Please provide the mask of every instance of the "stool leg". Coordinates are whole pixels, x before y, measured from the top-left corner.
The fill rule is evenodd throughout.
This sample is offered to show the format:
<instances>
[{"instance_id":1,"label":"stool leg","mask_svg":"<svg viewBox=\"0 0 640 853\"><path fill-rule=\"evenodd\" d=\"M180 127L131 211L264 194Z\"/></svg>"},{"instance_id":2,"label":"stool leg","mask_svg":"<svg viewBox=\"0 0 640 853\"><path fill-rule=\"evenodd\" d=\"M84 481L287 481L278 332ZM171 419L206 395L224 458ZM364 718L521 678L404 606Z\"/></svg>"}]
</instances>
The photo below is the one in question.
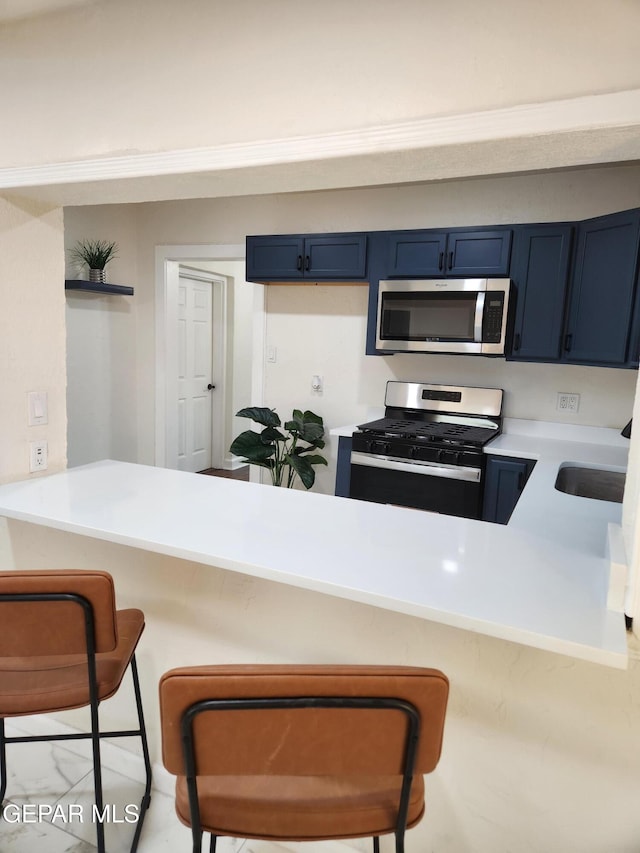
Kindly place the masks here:
<instances>
[{"instance_id":1,"label":"stool leg","mask_svg":"<svg viewBox=\"0 0 640 853\"><path fill-rule=\"evenodd\" d=\"M210 844L210 848L209 853L216 853L216 846L217 838L218 837L213 834L211 834Z\"/></svg>"},{"instance_id":2,"label":"stool leg","mask_svg":"<svg viewBox=\"0 0 640 853\"><path fill-rule=\"evenodd\" d=\"M6 757L5 726L4 718L0 718L0 805L2 804L6 792L7 782Z\"/></svg>"},{"instance_id":3,"label":"stool leg","mask_svg":"<svg viewBox=\"0 0 640 853\"><path fill-rule=\"evenodd\" d=\"M376 835L373 839L373 847L374 853L380 853L379 839Z\"/></svg>"},{"instance_id":4,"label":"stool leg","mask_svg":"<svg viewBox=\"0 0 640 853\"><path fill-rule=\"evenodd\" d=\"M131 848L129 853L136 853L137 848L146 812L149 806L151 798L150 795L152 779L152 772L147 740L146 730L144 718L136 658L134 654L131 660L131 671L135 696L139 727L139 734L141 741L146 773L146 784L140 807L140 811Z\"/></svg>"},{"instance_id":5,"label":"stool leg","mask_svg":"<svg viewBox=\"0 0 640 853\"><path fill-rule=\"evenodd\" d=\"M104 834L104 825L101 819L104 811L102 780L100 743L100 739L97 702L91 701L91 734L93 761L95 803L98 814L96 816L96 827L97 845L98 853L106 853Z\"/></svg>"}]
</instances>

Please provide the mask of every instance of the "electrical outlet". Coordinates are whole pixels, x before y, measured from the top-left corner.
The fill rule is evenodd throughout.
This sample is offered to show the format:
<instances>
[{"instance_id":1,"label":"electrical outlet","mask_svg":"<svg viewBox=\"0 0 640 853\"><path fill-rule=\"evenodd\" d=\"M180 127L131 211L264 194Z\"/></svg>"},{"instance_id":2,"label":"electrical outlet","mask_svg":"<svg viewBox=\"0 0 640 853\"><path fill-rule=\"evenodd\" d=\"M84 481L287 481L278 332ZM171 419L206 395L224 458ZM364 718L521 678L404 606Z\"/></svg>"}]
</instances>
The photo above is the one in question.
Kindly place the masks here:
<instances>
[{"instance_id":1,"label":"electrical outlet","mask_svg":"<svg viewBox=\"0 0 640 853\"><path fill-rule=\"evenodd\" d=\"M47 441L38 441L36 442L30 442L30 472L46 470L48 466L48 445Z\"/></svg>"},{"instance_id":2,"label":"electrical outlet","mask_svg":"<svg viewBox=\"0 0 640 853\"><path fill-rule=\"evenodd\" d=\"M579 409L580 395L574 393L558 392L557 397L557 403L556 407L559 411L573 414L577 413Z\"/></svg>"}]
</instances>

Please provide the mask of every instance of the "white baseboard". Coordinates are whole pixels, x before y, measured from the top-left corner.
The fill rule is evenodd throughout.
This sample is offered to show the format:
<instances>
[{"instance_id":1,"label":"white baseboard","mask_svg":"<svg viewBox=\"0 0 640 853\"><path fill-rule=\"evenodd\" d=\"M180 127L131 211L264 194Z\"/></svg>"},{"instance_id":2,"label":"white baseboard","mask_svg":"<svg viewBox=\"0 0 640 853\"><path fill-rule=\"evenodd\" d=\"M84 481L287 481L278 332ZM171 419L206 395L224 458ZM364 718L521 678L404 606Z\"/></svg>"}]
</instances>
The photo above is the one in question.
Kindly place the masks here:
<instances>
[{"instance_id":1,"label":"white baseboard","mask_svg":"<svg viewBox=\"0 0 640 853\"><path fill-rule=\"evenodd\" d=\"M232 471L240 469L246 467L248 463L242 461L236 457L226 457L223 462L223 470L227 470Z\"/></svg>"}]
</instances>

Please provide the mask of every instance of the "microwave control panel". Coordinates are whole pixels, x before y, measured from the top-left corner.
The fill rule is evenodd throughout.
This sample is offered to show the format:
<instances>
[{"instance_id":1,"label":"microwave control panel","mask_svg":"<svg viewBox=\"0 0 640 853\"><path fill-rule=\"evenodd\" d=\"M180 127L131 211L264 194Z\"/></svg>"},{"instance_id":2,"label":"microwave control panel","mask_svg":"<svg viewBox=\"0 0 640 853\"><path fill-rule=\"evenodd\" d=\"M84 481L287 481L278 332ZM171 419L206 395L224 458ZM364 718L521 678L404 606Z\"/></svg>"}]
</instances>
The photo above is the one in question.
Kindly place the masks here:
<instances>
[{"instance_id":1,"label":"microwave control panel","mask_svg":"<svg viewBox=\"0 0 640 853\"><path fill-rule=\"evenodd\" d=\"M486 296L485 309L483 313L482 336L482 341L488 343L499 343L501 339L502 326L504 307L504 293L500 292L488 292Z\"/></svg>"}]
</instances>

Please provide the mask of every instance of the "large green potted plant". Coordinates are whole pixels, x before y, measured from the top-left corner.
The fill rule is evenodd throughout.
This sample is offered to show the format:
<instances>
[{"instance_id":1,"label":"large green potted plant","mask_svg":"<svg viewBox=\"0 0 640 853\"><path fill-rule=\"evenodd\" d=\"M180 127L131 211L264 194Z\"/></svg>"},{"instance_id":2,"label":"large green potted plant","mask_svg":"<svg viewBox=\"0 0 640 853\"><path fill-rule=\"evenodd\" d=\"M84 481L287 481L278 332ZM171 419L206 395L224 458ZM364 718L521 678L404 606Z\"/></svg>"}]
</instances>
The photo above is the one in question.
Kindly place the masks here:
<instances>
[{"instance_id":1,"label":"large green potted plant","mask_svg":"<svg viewBox=\"0 0 640 853\"><path fill-rule=\"evenodd\" d=\"M89 280L93 282L104 283L106 279L105 268L110 261L117 256L118 247L116 242L103 240L80 240L71 251L71 255L74 260L86 265L89 270Z\"/></svg>"},{"instance_id":2,"label":"large green potted plant","mask_svg":"<svg viewBox=\"0 0 640 853\"><path fill-rule=\"evenodd\" d=\"M327 460L315 451L325 447L323 418L310 411L293 410L292 419L284 423L283 432L281 419L274 410L263 407L247 407L237 412L235 416L250 419L264 427L260 432L248 430L238 435L231 445L230 450L233 454L242 457L245 462L269 469L273 485L292 488L298 477L306 489L311 489L315 480L315 472L313 466L320 464L327 465Z\"/></svg>"}]
</instances>

